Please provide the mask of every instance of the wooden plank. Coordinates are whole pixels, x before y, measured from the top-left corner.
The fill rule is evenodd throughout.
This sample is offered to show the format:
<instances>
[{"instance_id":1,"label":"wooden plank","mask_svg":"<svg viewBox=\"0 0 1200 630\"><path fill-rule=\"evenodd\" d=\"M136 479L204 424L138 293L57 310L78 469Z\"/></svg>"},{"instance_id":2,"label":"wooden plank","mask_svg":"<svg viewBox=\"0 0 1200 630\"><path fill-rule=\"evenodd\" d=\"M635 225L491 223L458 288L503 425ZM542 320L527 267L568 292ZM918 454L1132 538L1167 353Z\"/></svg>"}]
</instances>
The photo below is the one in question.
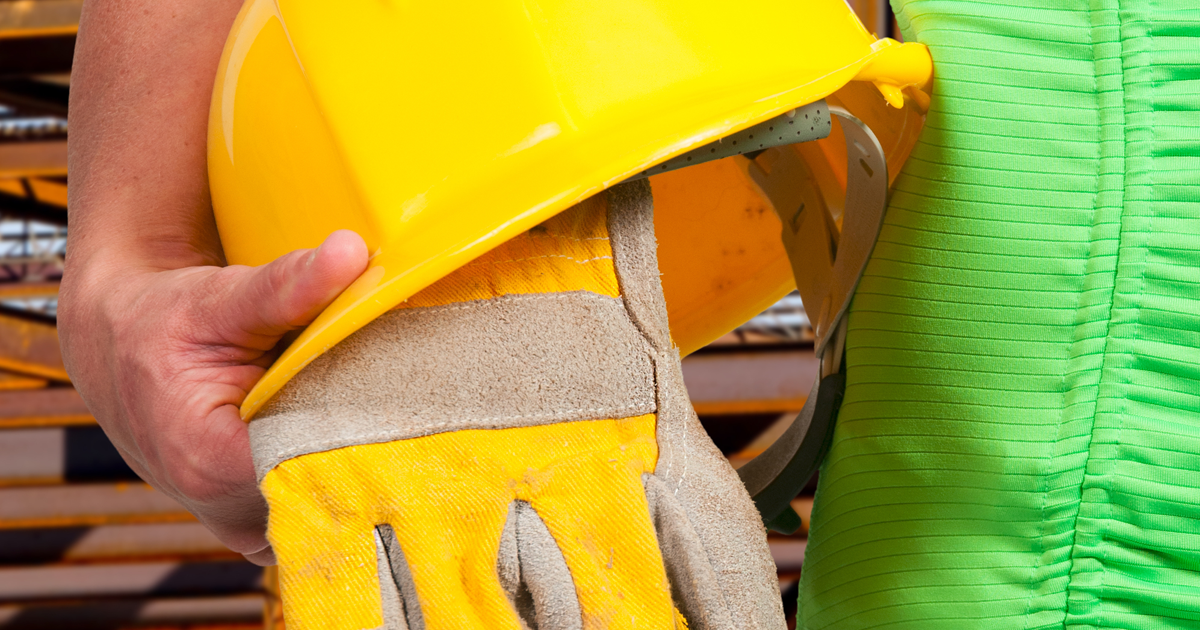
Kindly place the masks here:
<instances>
[{"instance_id":1,"label":"wooden plank","mask_svg":"<svg viewBox=\"0 0 1200 630\"><path fill-rule=\"evenodd\" d=\"M67 482L129 481L138 479L98 425L0 430L0 486L57 484Z\"/></svg>"},{"instance_id":2,"label":"wooden plank","mask_svg":"<svg viewBox=\"0 0 1200 630\"><path fill-rule=\"evenodd\" d=\"M0 2L0 38L37 36L48 32L57 33L61 32L70 33L77 33L83 0L28 0L21 2Z\"/></svg>"},{"instance_id":3,"label":"wooden plank","mask_svg":"<svg viewBox=\"0 0 1200 630\"><path fill-rule=\"evenodd\" d=\"M19 390L36 389L46 387L50 382L46 379L11 372L6 370L0 370L0 390Z\"/></svg>"},{"instance_id":4,"label":"wooden plank","mask_svg":"<svg viewBox=\"0 0 1200 630\"><path fill-rule=\"evenodd\" d=\"M700 353L689 356L683 362L683 376L697 414L706 415L762 413L781 413L799 410L803 405L817 375L819 366L811 348L793 348L775 351L741 351Z\"/></svg>"},{"instance_id":5,"label":"wooden plank","mask_svg":"<svg viewBox=\"0 0 1200 630\"><path fill-rule=\"evenodd\" d=\"M68 564L157 560L190 561L214 559L240 559L241 555L228 549L206 528L198 522L181 522L36 529L0 530L0 566L51 564Z\"/></svg>"},{"instance_id":6,"label":"wooden plank","mask_svg":"<svg viewBox=\"0 0 1200 630\"><path fill-rule=\"evenodd\" d=\"M63 140L50 141L0 143L0 177L4 178L64 176L67 174L67 142ZM0 46L0 59L4 55L3 46ZM0 64L0 74L2 74L4 64Z\"/></svg>"},{"instance_id":7,"label":"wooden plank","mask_svg":"<svg viewBox=\"0 0 1200 630\"><path fill-rule=\"evenodd\" d=\"M146 562L29 567L0 567L0 601L33 601L37 600L146 595L165 596L235 594L262 591L262 568L241 559L204 562Z\"/></svg>"},{"instance_id":8,"label":"wooden plank","mask_svg":"<svg viewBox=\"0 0 1200 630\"><path fill-rule=\"evenodd\" d=\"M0 529L21 529L55 527L90 526L116 524L182 522L193 521L194 517L173 499L140 482L0 488Z\"/></svg>"},{"instance_id":9,"label":"wooden plank","mask_svg":"<svg viewBox=\"0 0 1200 630\"><path fill-rule=\"evenodd\" d=\"M0 484L9 485L20 483L28 484L61 482L64 478L65 454L63 430L59 428L0 431Z\"/></svg>"},{"instance_id":10,"label":"wooden plank","mask_svg":"<svg viewBox=\"0 0 1200 630\"><path fill-rule=\"evenodd\" d=\"M69 387L54 387L45 389L0 391L0 429L52 426L92 425L96 423L76 389Z\"/></svg>"},{"instance_id":11,"label":"wooden plank","mask_svg":"<svg viewBox=\"0 0 1200 630\"><path fill-rule=\"evenodd\" d=\"M0 604L0 629L9 630L115 630L126 628L151 626L156 630L183 629L190 630L256 630L262 627L263 596L259 594L242 594L230 596L173 598L124 598L95 601L79 601Z\"/></svg>"},{"instance_id":12,"label":"wooden plank","mask_svg":"<svg viewBox=\"0 0 1200 630\"><path fill-rule=\"evenodd\" d=\"M775 562L777 574L784 576L792 574L799 574L803 563L807 542L806 538L770 538L768 542L772 557Z\"/></svg>"},{"instance_id":13,"label":"wooden plank","mask_svg":"<svg viewBox=\"0 0 1200 630\"><path fill-rule=\"evenodd\" d=\"M60 281L45 281L43 282L14 282L0 283L0 300L19 298L36 297L52 297L58 295L60 288Z\"/></svg>"}]
</instances>

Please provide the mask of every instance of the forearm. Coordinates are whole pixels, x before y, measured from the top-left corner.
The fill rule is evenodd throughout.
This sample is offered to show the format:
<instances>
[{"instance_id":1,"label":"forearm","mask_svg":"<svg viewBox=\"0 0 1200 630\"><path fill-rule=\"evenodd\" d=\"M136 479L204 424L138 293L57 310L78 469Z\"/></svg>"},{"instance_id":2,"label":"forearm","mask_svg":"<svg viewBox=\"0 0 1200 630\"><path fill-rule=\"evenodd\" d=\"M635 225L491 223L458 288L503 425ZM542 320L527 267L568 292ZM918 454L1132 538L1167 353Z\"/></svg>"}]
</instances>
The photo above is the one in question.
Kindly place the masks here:
<instances>
[{"instance_id":1,"label":"forearm","mask_svg":"<svg viewBox=\"0 0 1200 630\"><path fill-rule=\"evenodd\" d=\"M332 233L318 251L298 250L261 267L225 266L207 191L206 136L209 105L220 54L242 0L88 0L82 18L72 79L68 258L57 312L65 367L90 410L126 460L148 483L180 501L226 544L257 562L269 562L272 556L265 537L266 506L257 489L246 429L237 408L271 359L271 352L285 332L307 324L364 270L367 258L365 242L352 232Z\"/></svg>"},{"instance_id":2,"label":"forearm","mask_svg":"<svg viewBox=\"0 0 1200 630\"><path fill-rule=\"evenodd\" d=\"M153 270L223 263L207 190L206 159L206 128L212 84L226 37L242 0L91 0L84 6L74 64L70 108L71 130L69 152L69 266L73 274L93 277L138 269Z\"/></svg>"}]
</instances>

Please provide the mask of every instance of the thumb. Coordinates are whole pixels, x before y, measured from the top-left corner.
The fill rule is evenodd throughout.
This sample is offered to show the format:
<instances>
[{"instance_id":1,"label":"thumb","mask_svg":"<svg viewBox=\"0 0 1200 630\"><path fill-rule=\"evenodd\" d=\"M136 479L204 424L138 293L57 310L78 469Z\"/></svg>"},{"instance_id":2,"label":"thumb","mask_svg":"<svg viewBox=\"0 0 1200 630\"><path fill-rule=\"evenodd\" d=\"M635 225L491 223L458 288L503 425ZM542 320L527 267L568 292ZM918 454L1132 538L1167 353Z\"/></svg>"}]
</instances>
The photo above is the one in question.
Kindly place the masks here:
<instances>
[{"instance_id":1,"label":"thumb","mask_svg":"<svg viewBox=\"0 0 1200 630\"><path fill-rule=\"evenodd\" d=\"M333 232L317 249L293 251L268 264L254 268L241 268L235 281L229 284L216 312L224 312L218 319L222 324L223 337L234 343L270 347L276 339L291 330L307 325L366 269L368 258L366 243L357 233L347 230Z\"/></svg>"}]
</instances>

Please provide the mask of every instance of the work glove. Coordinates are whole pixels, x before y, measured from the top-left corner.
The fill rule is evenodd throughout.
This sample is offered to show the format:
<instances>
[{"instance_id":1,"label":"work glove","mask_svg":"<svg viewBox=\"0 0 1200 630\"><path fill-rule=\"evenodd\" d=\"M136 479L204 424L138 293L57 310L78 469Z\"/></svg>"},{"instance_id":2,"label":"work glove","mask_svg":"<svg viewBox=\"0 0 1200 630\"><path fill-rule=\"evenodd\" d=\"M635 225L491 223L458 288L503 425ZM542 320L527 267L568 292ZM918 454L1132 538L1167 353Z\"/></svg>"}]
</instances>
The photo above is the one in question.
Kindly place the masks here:
<instances>
[{"instance_id":1,"label":"work glove","mask_svg":"<svg viewBox=\"0 0 1200 630\"><path fill-rule=\"evenodd\" d=\"M650 187L645 181L620 185L569 209L454 272L352 335L297 374L248 426L260 487L270 506L268 536L277 557L288 630L327 628L434 630L683 628L725 630L785 628L779 590L760 517L737 476L698 423L682 380L678 352L672 347L657 266Z\"/></svg>"}]
</instances>

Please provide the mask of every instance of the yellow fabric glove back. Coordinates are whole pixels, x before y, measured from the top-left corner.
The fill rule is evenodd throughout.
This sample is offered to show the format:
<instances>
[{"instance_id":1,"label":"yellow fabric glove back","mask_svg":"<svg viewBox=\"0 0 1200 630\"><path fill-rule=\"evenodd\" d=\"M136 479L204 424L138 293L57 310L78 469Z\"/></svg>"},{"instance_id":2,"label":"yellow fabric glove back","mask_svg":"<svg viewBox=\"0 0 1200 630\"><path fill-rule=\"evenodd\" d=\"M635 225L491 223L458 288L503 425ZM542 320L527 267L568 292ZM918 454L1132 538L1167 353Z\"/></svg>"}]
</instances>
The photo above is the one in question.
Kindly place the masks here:
<instances>
[{"instance_id":1,"label":"yellow fabric glove back","mask_svg":"<svg viewBox=\"0 0 1200 630\"><path fill-rule=\"evenodd\" d=\"M478 629L784 628L773 565L758 515L732 469L705 435L688 403L676 353L671 347L655 258L650 190L645 182L620 186L570 209L462 268L359 331L301 372L250 425L255 461L270 509L269 537L278 557L286 620L294 628Z\"/></svg>"}]
</instances>

